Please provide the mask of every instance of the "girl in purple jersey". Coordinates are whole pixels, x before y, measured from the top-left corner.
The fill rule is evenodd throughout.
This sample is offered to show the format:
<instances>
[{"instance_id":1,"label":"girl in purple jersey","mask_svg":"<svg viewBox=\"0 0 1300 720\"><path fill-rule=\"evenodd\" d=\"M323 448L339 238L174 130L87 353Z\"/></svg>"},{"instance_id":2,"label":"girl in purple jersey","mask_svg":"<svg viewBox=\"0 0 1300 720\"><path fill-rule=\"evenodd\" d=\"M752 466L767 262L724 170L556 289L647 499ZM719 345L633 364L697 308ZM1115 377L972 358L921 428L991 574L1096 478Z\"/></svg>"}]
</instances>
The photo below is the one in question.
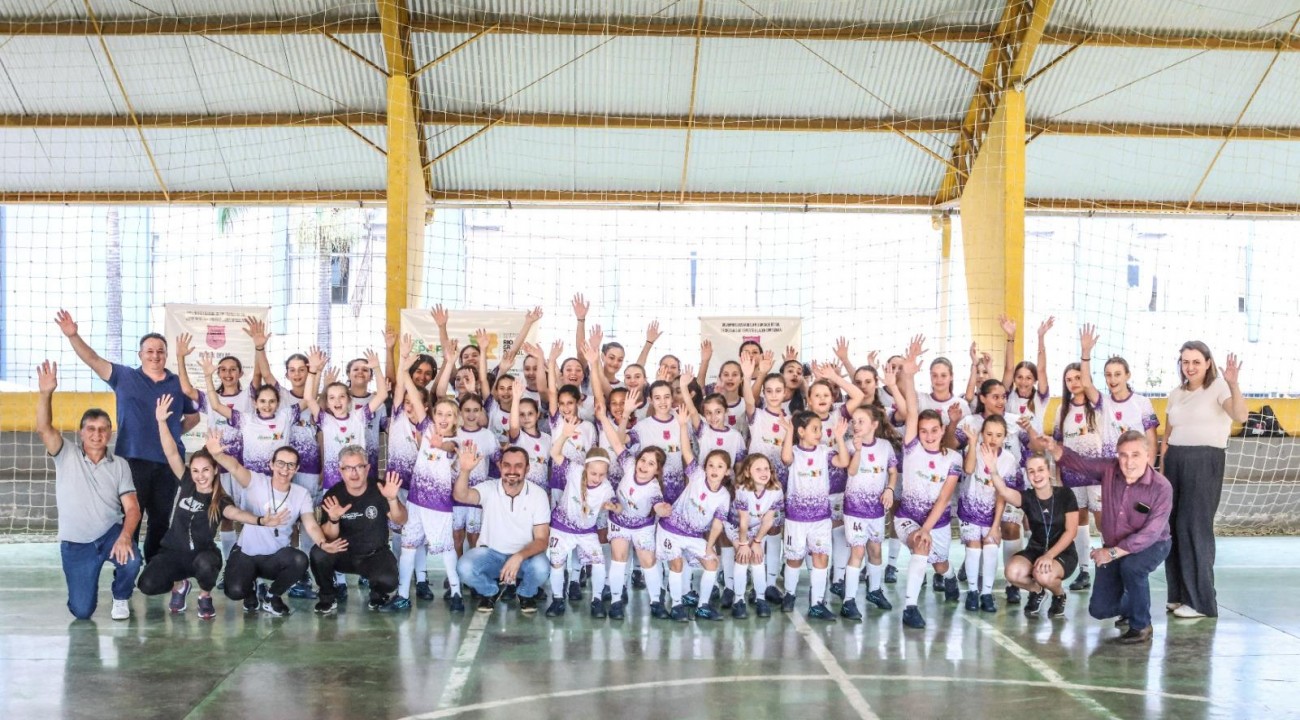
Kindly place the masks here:
<instances>
[{"instance_id":1,"label":"girl in purple jersey","mask_svg":"<svg viewBox=\"0 0 1300 720\"><path fill-rule=\"evenodd\" d=\"M865 556L868 587L866 600L882 610L893 609L882 590L884 567L882 560L882 545L885 535L885 514L895 504L898 492L899 459L894 444L898 437L886 420L884 411L875 405L865 405L852 412L852 455L843 503L845 537L850 549L846 570L844 600L839 614L847 619L858 620L862 617L856 603L857 590Z\"/></svg>"},{"instance_id":2,"label":"girl in purple jersey","mask_svg":"<svg viewBox=\"0 0 1300 720\"><path fill-rule=\"evenodd\" d=\"M965 568L968 585L965 608L969 611L997 612L991 590L996 576L1001 532L1000 523L1005 503L998 493L992 480L994 474L1006 479L1019 475L1020 454L1007 450L1004 446L1008 431L1007 423L1001 415L991 414L983 418L979 434L967 445L964 466L965 476L959 488L959 513L961 539L966 547ZM981 462L983 449L992 452L993 463ZM1001 386L999 381L987 381Z\"/></svg>"},{"instance_id":3,"label":"girl in purple jersey","mask_svg":"<svg viewBox=\"0 0 1300 720\"><path fill-rule=\"evenodd\" d=\"M552 464L565 478L565 486L552 510L550 526L551 530L547 553L552 567L550 578L553 599L546 612L546 617L559 617L565 613L565 575L562 571L571 555L576 555L579 567L591 567L592 588L604 588L606 570L597 532L597 519L602 510L608 511L617 507L613 504L614 490L608 480L609 455L600 448L591 448L582 461L572 461L565 453L566 438L572 434L580 420L570 416L557 425L551 451ZM593 618L607 618L607 610L599 593L594 591L589 612ZM577 574L570 571L570 583L576 582Z\"/></svg>"},{"instance_id":4,"label":"girl in purple jersey","mask_svg":"<svg viewBox=\"0 0 1300 720\"><path fill-rule=\"evenodd\" d=\"M1042 434L1050 390L1046 369L1047 358L1045 336L1054 325L1054 317L1050 317L1038 327L1037 363L1026 360L1015 362L1015 340L1017 324L1005 314L998 318L1007 337L1003 384L1009 391L1006 409L1008 415L1012 416L1012 424L1018 424L1021 417L1028 417L1030 423L1038 434Z\"/></svg>"},{"instance_id":5,"label":"girl in purple jersey","mask_svg":"<svg viewBox=\"0 0 1300 720\"><path fill-rule=\"evenodd\" d=\"M1064 446L1085 457L1094 458L1104 457L1104 428L1101 415L1101 394L1094 385L1091 376L1091 352L1098 340L1094 326L1086 324L1080 329L1081 362L1068 364L1063 373L1063 392L1060 413L1052 437ZM1074 545L1080 560L1078 574L1068 588L1073 591L1085 590L1091 586L1090 565L1091 535L1088 521L1091 513L1100 528L1101 498L1100 485L1072 486L1078 507L1079 523Z\"/></svg>"},{"instance_id":6,"label":"girl in purple jersey","mask_svg":"<svg viewBox=\"0 0 1300 720\"><path fill-rule=\"evenodd\" d=\"M775 467L765 455L756 454L745 459L735 471L735 491L731 508L723 531L734 548L738 574L733 580L731 590L735 599L731 609L733 618L742 619L748 616L744 590L746 576L753 580L755 614L761 618L770 617L771 611L766 599L768 575L765 563L765 541L776 520L778 508L783 503L783 493L776 479Z\"/></svg>"},{"instance_id":7,"label":"girl in purple jersey","mask_svg":"<svg viewBox=\"0 0 1300 720\"><path fill-rule=\"evenodd\" d=\"M783 443L781 458L787 469L785 493L786 524L783 612L793 612L799 575L805 558L811 555L809 618L834 621L834 616L825 604L832 540L832 514L830 492L830 475L832 468L846 468L851 461L843 441L848 424L842 417L837 419L832 435L834 442L832 448L822 444L822 421L812 411L797 411L791 421Z\"/></svg>"},{"instance_id":8,"label":"girl in purple jersey","mask_svg":"<svg viewBox=\"0 0 1300 720\"><path fill-rule=\"evenodd\" d=\"M421 440L421 432L415 419L418 408L424 409L427 416L429 397L428 385L437 375L422 383L418 369L423 365L425 356L412 354L410 335L402 337L402 352L399 362L399 372L404 372L412 379L411 384L399 380L394 390L394 406L388 429L387 473L397 476L400 483L399 496L403 503L407 501ZM414 565L415 591L417 598L427 601L434 600L434 594L427 580L427 545L420 545L416 550ZM400 557L402 526L389 522L392 532L391 549L395 557ZM445 363L442 372L451 366Z\"/></svg>"},{"instance_id":9,"label":"girl in purple jersey","mask_svg":"<svg viewBox=\"0 0 1300 720\"><path fill-rule=\"evenodd\" d=\"M624 434L607 414L599 413L603 431L618 465L622 465L621 479L615 485L614 509L610 512L608 534L611 555L608 580L611 591L610 619L623 619L625 611L624 597L626 569L631 552L635 553L638 565L643 571L652 606L658 605L662 586L662 574L656 566L655 544L656 522L654 507L664 500L662 472L666 457L662 449L657 447L646 447L635 453L626 444Z\"/></svg>"},{"instance_id":10,"label":"girl in purple jersey","mask_svg":"<svg viewBox=\"0 0 1300 720\"><path fill-rule=\"evenodd\" d=\"M525 479L545 491L549 491L551 435L541 430L539 423L539 405L534 399L524 397L525 388L521 381L511 385L512 397L510 408L507 446L513 445L521 448L527 453L529 462Z\"/></svg>"},{"instance_id":11,"label":"girl in purple jersey","mask_svg":"<svg viewBox=\"0 0 1300 720\"><path fill-rule=\"evenodd\" d=\"M787 466L781 462L781 451L787 431L787 415L782 406L784 398L785 386L783 378L776 374L768 374L761 384L754 388L754 402L762 406L754 408L749 421L750 428L749 455L761 454L768 458L776 472L776 481L785 490ZM784 522L784 503L777 505L775 521L766 540L765 561L768 572L767 585L767 603L782 603L783 595L775 585L781 570L781 560L783 553L782 537ZM770 364L770 354L766 354L759 364Z\"/></svg>"},{"instance_id":12,"label":"girl in purple jersey","mask_svg":"<svg viewBox=\"0 0 1300 720\"><path fill-rule=\"evenodd\" d=\"M320 374L328 359L318 349L309 358L309 373L308 392L304 399L308 411L316 417L321 437L322 471L322 489L327 490L342 481L338 453L345 445L354 444L365 446L369 455L377 455L377 447L372 450L370 446L370 425L387 398L387 387L382 383L368 401L359 405L355 403L347 385L337 382L330 383L325 390L325 407L321 407L318 396ZM370 369L377 368L379 363L377 353L367 350L365 362Z\"/></svg>"},{"instance_id":13,"label":"girl in purple jersey","mask_svg":"<svg viewBox=\"0 0 1300 720\"><path fill-rule=\"evenodd\" d=\"M671 608L667 618L686 623L691 617L682 591L690 585L689 564L700 564L703 568L698 605L693 615L698 619L721 620L722 616L712 604L711 597L719 565L717 546L731 502L731 496L726 484L730 467L730 456L723 450L709 451L702 466L696 463L696 456L688 444L683 446L686 485L677 500L671 504L665 501L655 505L655 512L661 519L656 533L657 559L668 567L668 586ZM662 606L656 609L652 604L652 616L663 618Z\"/></svg>"}]
</instances>

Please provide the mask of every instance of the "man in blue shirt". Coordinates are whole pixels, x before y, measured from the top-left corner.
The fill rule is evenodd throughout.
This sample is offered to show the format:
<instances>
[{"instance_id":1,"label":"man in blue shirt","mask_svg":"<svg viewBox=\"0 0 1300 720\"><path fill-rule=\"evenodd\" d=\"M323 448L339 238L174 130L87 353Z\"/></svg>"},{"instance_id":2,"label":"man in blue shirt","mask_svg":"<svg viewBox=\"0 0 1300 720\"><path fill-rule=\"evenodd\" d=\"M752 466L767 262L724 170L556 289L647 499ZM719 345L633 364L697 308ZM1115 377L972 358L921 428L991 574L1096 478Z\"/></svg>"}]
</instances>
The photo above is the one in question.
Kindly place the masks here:
<instances>
[{"instance_id":1,"label":"man in blue shirt","mask_svg":"<svg viewBox=\"0 0 1300 720\"><path fill-rule=\"evenodd\" d=\"M178 376L164 367L167 356L167 342L163 336L151 332L140 339L138 356L141 364L137 369L110 362L96 353L78 333L78 326L68 312L60 309L55 319L60 329L69 340L78 357L115 391L117 406L117 436L115 454L126 459L129 464L139 502L148 523L142 552L146 562L158 552L170 521L171 506L177 489L177 479L169 467L158 436L154 414L157 400L164 395L171 395L173 402L183 410L169 419L169 426L176 443L181 446L181 435L199 422L199 416L194 403L182 393Z\"/></svg>"}]
</instances>

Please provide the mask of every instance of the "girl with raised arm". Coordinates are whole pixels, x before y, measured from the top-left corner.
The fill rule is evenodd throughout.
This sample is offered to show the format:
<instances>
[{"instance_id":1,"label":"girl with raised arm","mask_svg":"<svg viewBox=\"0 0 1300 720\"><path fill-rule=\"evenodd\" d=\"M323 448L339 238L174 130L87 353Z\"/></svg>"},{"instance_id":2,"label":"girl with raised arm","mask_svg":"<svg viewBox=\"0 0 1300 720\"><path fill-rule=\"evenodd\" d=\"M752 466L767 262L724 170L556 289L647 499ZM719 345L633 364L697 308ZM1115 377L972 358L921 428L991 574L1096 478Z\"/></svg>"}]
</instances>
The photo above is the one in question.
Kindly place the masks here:
<instances>
[{"instance_id":1,"label":"girl with raised arm","mask_svg":"<svg viewBox=\"0 0 1300 720\"><path fill-rule=\"evenodd\" d=\"M1098 338L1094 326L1085 324L1080 330L1081 362L1068 364L1064 370L1061 407L1056 426L1053 431L1053 438L1067 448L1087 458L1104 458L1103 422L1100 416L1101 395L1094 385L1090 373L1091 352ZM1068 588L1073 591L1085 590L1091 586L1090 565L1091 536L1088 522L1090 513L1095 517L1099 529L1101 513L1101 490L1099 485L1078 486L1067 482L1074 492L1079 510L1079 530L1074 539L1076 553L1080 559L1079 574Z\"/></svg>"},{"instance_id":2,"label":"girl with raised arm","mask_svg":"<svg viewBox=\"0 0 1300 720\"><path fill-rule=\"evenodd\" d=\"M1055 317L1050 317L1038 327L1037 363L1024 360L1016 363L1014 349L1017 326L1014 320L1003 314L999 319L1007 338L1003 384L1010 392L1007 401L1007 413L1012 424L1020 424L1020 418L1027 416L1036 433L1042 434L1047 406L1050 396L1050 390L1046 368L1047 357L1045 337L1054 325Z\"/></svg>"},{"instance_id":3,"label":"girl with raised arm","mask_svg":"<svg viewBox=\"0 0 1300 720\"><path fill-rule=\"evenodd\" d=\"M566 453L566 445L582 421L574 415L558 417L551 449L552 473L564 476L564 487L552 510L548 554L552 567L550 582L553 598L546 612L547 617L561 617L565 612L565 567L571 554L576 554L579 567L590 567L593 593L590 609L593 618L607 618L607 610L596 588L604 588L606 570L596 525L601 510L616 509L613 503L614 491L608 480L610 458L604 450L592 446L581 461L572 460ZM570 586L577 582L577 574L570 570Z\"/></svg>"},{"instance_id":4,"label":"girl with raised arm","mask_svg":"<svg viewBox=\"0 0 1300 720\"><path fill-rule=\"evenodd\" d=\"M809 617L833 622L835 617L825 603L829 571L829 556L832 544L832 516L830 486L831 468L847 468L851 459L843 442L848 425L842 417L837 418L833 431L833 446L822 444L823 432L821 420L812 411L798 411L790 421L782 421L788 428L783 441L781 459L787 470L785 493L785 579L782 612L794 611L795 593L804 558L811 556Z\"/></svg>"}]
</instances>

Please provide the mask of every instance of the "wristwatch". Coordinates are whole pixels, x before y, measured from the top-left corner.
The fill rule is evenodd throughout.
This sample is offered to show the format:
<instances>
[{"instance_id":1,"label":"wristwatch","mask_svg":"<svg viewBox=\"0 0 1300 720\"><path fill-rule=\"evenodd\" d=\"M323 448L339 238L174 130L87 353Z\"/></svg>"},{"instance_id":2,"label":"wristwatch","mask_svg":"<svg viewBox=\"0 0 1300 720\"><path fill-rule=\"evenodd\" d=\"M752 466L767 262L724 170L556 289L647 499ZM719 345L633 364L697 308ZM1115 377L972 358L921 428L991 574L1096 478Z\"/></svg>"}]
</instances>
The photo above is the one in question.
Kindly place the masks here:
<instances>
[{"instance_id":1,"label":"wristwatch","mask_svg":"<svg viewBox=\"0 0 1300 720\"><path fill-rule=\"evenodd\" d=\"M1107 548L1107 551L1111 559L1112 560L1116 560L1118 556L1117 549L1115 548Z\"/></svg>"}]
</instances>

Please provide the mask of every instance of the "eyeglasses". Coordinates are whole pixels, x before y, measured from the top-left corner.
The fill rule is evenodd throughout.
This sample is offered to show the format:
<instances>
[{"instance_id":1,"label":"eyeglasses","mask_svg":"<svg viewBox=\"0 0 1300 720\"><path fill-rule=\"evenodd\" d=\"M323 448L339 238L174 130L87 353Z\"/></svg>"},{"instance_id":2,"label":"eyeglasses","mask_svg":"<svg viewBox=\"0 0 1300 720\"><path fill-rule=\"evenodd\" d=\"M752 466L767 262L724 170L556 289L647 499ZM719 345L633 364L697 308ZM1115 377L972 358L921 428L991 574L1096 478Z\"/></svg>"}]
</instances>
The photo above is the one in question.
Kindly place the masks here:
<instances>
[{"instance_id":1,"label":"eyeglasses","mask_svg":"<svg viewBox=\"0 0 1300 720\"><path fill-rule=\"evenodd\" d=\"M292 470L298 468L298 462L282 461L277 460L272 462L273 468L284 470Z\"/></svg>"},{"instance_id":2,"label":"eyeglasses","mask_svg":"<svg viewBox=\"0 0 1300 720\"><path fill-rule=\"evenodd\" d=\"M345 473L357 473L364 472L367 468L369 464L362 464L360 465L356 465L340 466L340 470Z\"/></svg>"}]
</instances>

